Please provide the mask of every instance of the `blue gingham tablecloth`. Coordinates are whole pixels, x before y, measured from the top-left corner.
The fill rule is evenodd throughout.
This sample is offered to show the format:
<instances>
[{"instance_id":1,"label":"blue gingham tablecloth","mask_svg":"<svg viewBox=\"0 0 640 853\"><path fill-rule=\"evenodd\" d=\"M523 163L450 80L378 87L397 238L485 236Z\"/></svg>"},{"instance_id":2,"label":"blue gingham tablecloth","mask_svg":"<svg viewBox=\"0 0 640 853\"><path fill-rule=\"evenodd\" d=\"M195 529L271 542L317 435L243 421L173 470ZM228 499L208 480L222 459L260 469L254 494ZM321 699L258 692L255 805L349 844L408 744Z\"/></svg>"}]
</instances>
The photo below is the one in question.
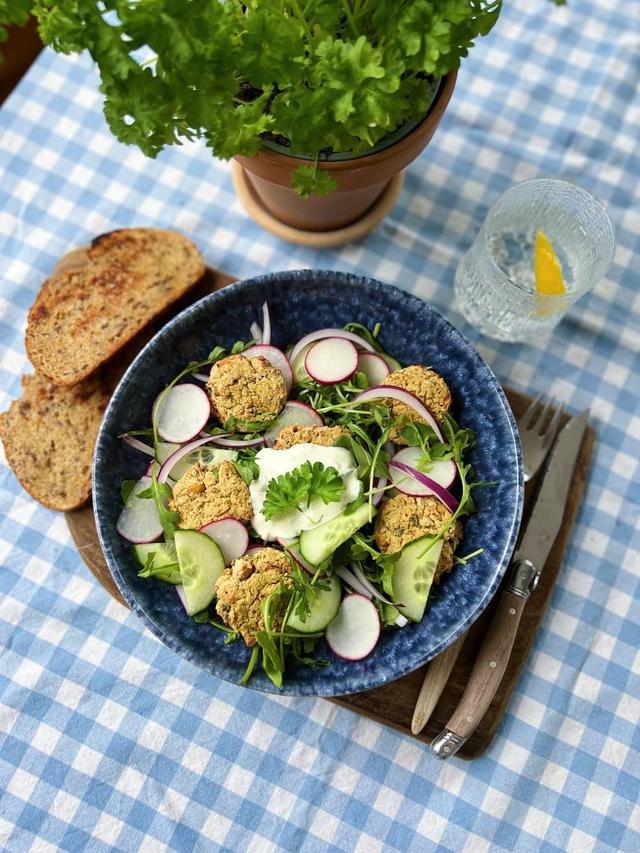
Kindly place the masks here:
<instances>
[{"instance_id":1,"label":"blue gingham tablecloth","mask_svg":"<svg viewBox=\"0 0 640 853\"><path fill-rule=\"evenodd\" d=\"M400 201L385 223L362 242L324 253L290 246L267 234L249 220L234 197L228 168L196 144L166 151L155 162L115 142L106 130L94 72L88 60L44 53L0 112L0 410L19 394L19 375L29 368L22 343L28 309L54 262L70 248L114 227L150 224L180 229L197 241L209 264L243 277L278 268L317 267L362 272L399 285L431 302L475 341L502 381L522 390L550 392L565 399L574 412L590 406L599 441L587 495L564 566L526 669L490 751L477 761L438 763L420 743L324 701L263 695L216 680L168 651L92 579L73 546L64 519L30 500L0 459L0 848L11 851L88 850L373 851L640 850L639 763L639 656L640 259L640 144L640 2L576 0L561 10L542 0L511 1L494 32L465 61L451 105L431 145L409 168ZM452 306L453 271L495 197L516 181L542 175L562 177L585 187L605 202L617 229L617 252L608 277L574 308L549 340L536 346L499 345L477 337Z\"/></svg>"}]
</instances>

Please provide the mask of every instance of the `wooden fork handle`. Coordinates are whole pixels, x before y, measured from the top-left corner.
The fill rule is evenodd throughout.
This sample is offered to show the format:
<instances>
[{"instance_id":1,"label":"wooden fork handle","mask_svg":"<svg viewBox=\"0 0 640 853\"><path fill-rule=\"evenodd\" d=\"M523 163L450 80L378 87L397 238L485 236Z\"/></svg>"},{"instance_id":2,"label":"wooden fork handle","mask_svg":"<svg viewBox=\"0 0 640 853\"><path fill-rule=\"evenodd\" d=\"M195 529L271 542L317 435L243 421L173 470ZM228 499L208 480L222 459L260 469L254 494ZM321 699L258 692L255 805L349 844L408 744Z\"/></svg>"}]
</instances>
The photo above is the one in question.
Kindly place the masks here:
<instances>
[{"instance_id":1,"label":"wooden fork handle","mask_svg":"<svg viewBox=\"0 0 640 853\"><path fill-rule=\"evenodd\" d=\"M448 681L468 633L464 632L456 641L445 649L430 662L416 703L411 725L411 732L416 735L420 733L430 718Z\"/></svg>"},{"instance_id":2,"label":"wooden fork handle","mask_svg":"<svg viewBox=\"0 0 640 853\"><path fill-rule=\"evenodd\" d=\"M478 653L476 661L462 699L443 732L434 739L431 746L432 753L438 758L445 759L455 754L476 729L494 697L501 682L509 659L522 613L528 599L507 589L501 594L493 619Z\"/></svg>"}]
</instances>

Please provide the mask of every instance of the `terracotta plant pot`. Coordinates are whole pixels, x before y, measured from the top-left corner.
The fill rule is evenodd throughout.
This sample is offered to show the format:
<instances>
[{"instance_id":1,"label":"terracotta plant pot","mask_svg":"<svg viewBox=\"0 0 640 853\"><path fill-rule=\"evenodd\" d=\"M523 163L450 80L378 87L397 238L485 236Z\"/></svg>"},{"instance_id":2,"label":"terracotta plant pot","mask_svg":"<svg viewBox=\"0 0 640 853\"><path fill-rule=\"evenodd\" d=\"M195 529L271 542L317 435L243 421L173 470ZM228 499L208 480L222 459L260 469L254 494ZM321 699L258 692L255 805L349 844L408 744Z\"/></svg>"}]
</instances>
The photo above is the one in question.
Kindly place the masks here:
<instances>
[{"instance_id":1,"label":"terracotta plant pot","mask_svg":"<svg viewBox=\"0 0 640 853\"><path fill-rule=\"evenodd\" d=\"M309 165L309 161L264 148L253 158L239 156L235 158L243 168L249 188L261 204L272 216L291 227L307 231L332 231L349 225L364 216L386 190L392 178L413 161L429 143L450 100L458 72L452 71L444 79L425 119L403 138L383 150L349 159L324 162L319 162L319 168L332 174L339 184L335 191L321 198L301 199L291 188L290 174L300 165Z\"/></svg>"}]
</instances>

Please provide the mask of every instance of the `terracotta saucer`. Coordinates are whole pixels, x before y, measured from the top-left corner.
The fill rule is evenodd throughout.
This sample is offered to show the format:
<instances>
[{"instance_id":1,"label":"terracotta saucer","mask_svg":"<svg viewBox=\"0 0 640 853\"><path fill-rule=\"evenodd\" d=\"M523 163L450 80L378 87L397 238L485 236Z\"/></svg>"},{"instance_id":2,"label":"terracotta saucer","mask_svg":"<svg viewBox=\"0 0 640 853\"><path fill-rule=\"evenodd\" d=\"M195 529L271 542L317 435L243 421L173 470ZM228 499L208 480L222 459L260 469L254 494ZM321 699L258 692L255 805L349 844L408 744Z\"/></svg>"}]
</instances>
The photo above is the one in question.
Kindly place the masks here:
<instances>
[{"instance_id":1,"label":"terracotta saucer","mask_svg":"<svg viewBox=\"0 0 640 853\"><path fill-rule=\"evenodd\" d=\"M242 205L251 218L267 231L288 242L313 248L330 248L360 239L365 236L382 221L394 206L398 198L404 179L403 173L397 174L390 182L386 190L363 217L350 225L336 230L317 232L297 229L281 222L273 216L261 205L252 189L248 184L243 169L237 162L233 161L231 165L232 178L235 191Z\"/></svg>"}]
</instances>

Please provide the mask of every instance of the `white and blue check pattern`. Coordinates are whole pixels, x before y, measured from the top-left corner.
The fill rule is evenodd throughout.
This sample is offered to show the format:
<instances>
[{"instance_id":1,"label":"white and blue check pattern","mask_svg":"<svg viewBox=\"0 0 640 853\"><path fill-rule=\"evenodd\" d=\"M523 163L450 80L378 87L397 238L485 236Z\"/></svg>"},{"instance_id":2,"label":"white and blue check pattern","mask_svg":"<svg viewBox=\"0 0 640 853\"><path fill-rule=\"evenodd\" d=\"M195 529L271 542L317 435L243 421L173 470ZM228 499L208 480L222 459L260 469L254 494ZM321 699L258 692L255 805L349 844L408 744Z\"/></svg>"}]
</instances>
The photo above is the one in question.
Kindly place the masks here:
<instances>
[{"instance_id":1,"label":"white and blue check pattern","mask_svg":"<svg viewBox=\"0 0 640 853\"><path fill-rule=\"evenodd\" d=\"M240 277L292 267L336 268L365 273L399 285L430 301L476 341L501 380L519 389L560 395L574 412L590 406L599 437L594 466L571 546L526 670L490 751L474 762L437 763L422 744L322 700L271 697L215 680L164 648L92 579L74 548L63 518L30 501L0 458L0 849L11 851L359 851L581 851L640 851L640 677L640 475L640 142L640 3L623 0L573 0L563 9L542 0L509 0L496 29L465 62L444 121L427 151L409 168L400 201L385 224L363 242L325 253L288 246L250 222L233 195L228 166L214 161L202 146L173 147L153 162L114 141L104 124L96 78L88 60L44 53L0 112L0 410L19 394L19 375L28 368L23 342L27 310L54 264L66 251L111 228L146 224L178 228L196 240L208 263ZM535 346L495 345L466 327L451 302L454 270L493 200L512 183L536 176L559 176L584 186L605 203L617 229L617 251L609 275L566 318L548 341Z\"/></svg>"}]
</instances>

